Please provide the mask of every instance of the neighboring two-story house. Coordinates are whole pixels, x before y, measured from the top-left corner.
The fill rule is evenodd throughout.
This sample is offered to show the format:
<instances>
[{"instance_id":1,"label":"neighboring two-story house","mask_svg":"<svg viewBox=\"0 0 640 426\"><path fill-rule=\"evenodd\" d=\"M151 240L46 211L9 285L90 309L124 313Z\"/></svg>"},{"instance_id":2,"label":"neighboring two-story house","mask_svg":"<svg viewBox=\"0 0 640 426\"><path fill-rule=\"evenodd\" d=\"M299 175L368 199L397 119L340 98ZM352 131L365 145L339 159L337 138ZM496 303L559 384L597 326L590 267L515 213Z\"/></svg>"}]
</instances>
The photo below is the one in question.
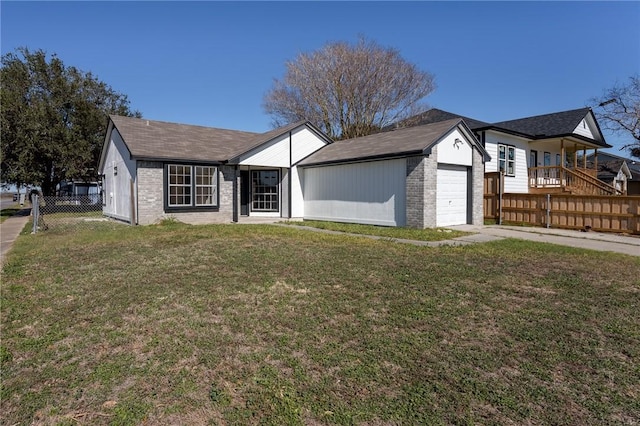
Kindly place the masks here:
<instances>
[{"instance_id":1,"label":"neighboring two-story house","mask_svg":"<svg viewBox=\"0 0 640 426\"><path fill-rule=\"evenodd\" d=\"M504 172L504 191L509 193L562 192L586 194L613 195L622 193L613 186L597 179L598 165L585 160L589 154L597 153L599 149L612 147L606 142L595 117L590 107L494 123L488 123L437 109L432 109L422 114L399 123L397 127L409 126L432 123L455 118L463 118L492 159L485 166L485 172Z\"/></svg>"}]
</instances>

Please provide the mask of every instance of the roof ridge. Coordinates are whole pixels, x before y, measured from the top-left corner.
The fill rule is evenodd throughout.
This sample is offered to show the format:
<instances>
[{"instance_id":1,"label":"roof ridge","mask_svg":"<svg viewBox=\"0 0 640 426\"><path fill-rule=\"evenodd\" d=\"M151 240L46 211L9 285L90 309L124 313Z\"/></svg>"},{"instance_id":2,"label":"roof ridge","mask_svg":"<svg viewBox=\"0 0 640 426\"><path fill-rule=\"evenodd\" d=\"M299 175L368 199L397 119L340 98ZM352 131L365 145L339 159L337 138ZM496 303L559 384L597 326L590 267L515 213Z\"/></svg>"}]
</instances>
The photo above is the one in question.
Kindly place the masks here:
<instances>
[{"instance_id":1,"label":"roof ridge","mask_svg":"<svg viewBox=\"0 0 640 426\"><path fill-rule=\"evenodd\" d=\"M580 108L569 110L555 112L535 115L522 117L513 119L500 121L491 123L492 125L496 125L506 123L524 120L537 119L541 117L573 113L580 111L585 111L585 113L591 111L591 107L584 107Z\"/></svg>"},{"instance_id":2,"label":"roof ridge","mask_svg":"<svg viewBox=\"0 0 640 426\"><path fill-rule=\"evenodd\" d=\"M129 119L130 120L146 121L150 123L154 123L170 125L189 127L193 127L206 129L227 131L234 132L249 134L254 135L259 135L264 133L241 130L218 127L209 126L198 124L182 123L170 121L161 120L157 120L141 117L142 118L126 116L115 114L110 114L109 117L110 119L117 118Z\"/></svg>"}]
</instances>

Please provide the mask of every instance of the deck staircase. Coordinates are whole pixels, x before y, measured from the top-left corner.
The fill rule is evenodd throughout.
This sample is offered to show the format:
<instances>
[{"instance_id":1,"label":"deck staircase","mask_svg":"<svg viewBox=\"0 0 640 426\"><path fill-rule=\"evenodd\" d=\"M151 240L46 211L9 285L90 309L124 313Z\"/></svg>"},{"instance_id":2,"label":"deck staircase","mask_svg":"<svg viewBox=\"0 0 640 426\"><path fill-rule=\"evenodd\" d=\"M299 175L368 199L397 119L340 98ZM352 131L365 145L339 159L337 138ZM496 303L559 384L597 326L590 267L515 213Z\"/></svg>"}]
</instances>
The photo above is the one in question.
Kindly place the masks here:
<instances>
[{"instance_id":1,"label":"deck staircase","mask_svg":"<svg viewBox=\"0 0 640 426\"><path fill-rule=\"evenodd\" d=\"M530 193L560 193L582 195L602 195L606 196L615 195L623 195L622 191L600 180L583 170L578 168L569 168L561 166L547 166L545 167L537 167L529 169L529 183Z\"/></svg>"}]
</instances>

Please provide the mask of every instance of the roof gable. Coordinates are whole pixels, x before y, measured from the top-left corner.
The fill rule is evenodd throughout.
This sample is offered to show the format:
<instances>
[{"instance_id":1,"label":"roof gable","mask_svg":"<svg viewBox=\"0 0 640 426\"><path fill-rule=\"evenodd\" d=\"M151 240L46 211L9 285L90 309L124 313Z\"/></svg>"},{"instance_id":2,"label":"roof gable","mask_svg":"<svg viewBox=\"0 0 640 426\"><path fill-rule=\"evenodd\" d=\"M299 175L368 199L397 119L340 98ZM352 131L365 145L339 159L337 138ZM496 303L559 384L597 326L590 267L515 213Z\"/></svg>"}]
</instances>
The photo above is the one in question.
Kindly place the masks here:
<instances>
[{"instance_id":1,"label":"roof gable","mask_svg":"<svg viewBox=\"0 0 640 426\"><path fill-rule=\"evenodd\" d=\"M229 162L234 163L241 161L243 157L247 157L255 154L259 150L289 133L294 132L303 127L309 129L312 133L316 135L327 144L333 143L333 141L309 122L303 120L273 130L265 133L256 135L251 142L253 145L249 148L241 152L229 159Z\"/></svg>"}]
</instances>

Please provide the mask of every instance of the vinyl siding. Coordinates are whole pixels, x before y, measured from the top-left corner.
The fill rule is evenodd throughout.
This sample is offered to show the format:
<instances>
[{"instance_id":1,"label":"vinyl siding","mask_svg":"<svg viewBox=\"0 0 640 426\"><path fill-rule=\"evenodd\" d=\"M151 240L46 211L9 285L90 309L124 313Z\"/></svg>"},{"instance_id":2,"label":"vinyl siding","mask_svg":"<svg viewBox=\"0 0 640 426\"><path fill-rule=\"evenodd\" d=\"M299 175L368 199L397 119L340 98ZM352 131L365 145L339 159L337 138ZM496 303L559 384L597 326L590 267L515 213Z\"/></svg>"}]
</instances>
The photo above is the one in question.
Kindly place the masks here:
<instances>
[{"instance_id":1,"label":"vinyl siding","mask_svg":"<svg viewBox=\"0 0 640 426\"><path fill-rule=\"evenodd\" d=\"M104 199L103 214L124 221L131 222L131 181L137 179L135 161L129 158L129 153L118 131L114 128L111 133L107 147L107 151L102 172L104 174L103 185L103 195Z\"/></svg>"},{"instance_id":2,"label":"vinyl siding","mask_svg":"<svg viewBox=\"0 0 640 426\"><path fill-rule=\"evenodd\" d=\"M529 144L527 140L496 132L487 131L485 135L485 149L491 157L491 161L485 163L485 172L494 172L498 171L498 163L499 159L498 150L498 145L503 144L515 147L515 176L505 176L505 192L520 193L528 193L528 169L527 165L529 152ZM542 157L543 153L539 151L539 161L542 161ZM555 159L552 157L552 164Z\"/></svg>"},{"instance_id":3,"label":"vinyl siding","mask_svg":"<svg viewBox=\"0 0 640 426\"><path fill-rule=\"evenodd\" d=\"M239 160L239 164L244 165L268 167L289 167L326 145L327 143L308 128L303 126L288 134L283 135L242 155Z\"/></svg>"},{"instance_id":4,"label":"vinyl siding","mask_svg":"<svg viewBox=\"0 0 640 426\"><path fill-rule=\"evenodd\" d=\"M304 194L304 219L310 219L392 226L404 226L406 214L405 202L406 159L396 159L371 162L307 168L304 171L303 190Z\"/></svg>"},{"instance_id":5,"label":"vinyl siding","mask_svg":"<svg viewBox=\"0 0 640 426\"><path fill-rule=\"evenodd\" d=\"M574 130L573 133L593 139L595 139L594 134L591 129L589 122L590 121L585 118L580 123Z\"/></svg>"},{"instance_id":6,"label":"vinyl siding","mask_svg":"<svg viewBox=\"0 0 640 426\"><path fill-rule=\"evenodd\" d=\"M473 149L465 137L461 134L459 130L455 129L438 143L438 163L447 164L471 166L472 165ZM460 142L456 142L457 139Z\"/></svg>"}]
</instances>

